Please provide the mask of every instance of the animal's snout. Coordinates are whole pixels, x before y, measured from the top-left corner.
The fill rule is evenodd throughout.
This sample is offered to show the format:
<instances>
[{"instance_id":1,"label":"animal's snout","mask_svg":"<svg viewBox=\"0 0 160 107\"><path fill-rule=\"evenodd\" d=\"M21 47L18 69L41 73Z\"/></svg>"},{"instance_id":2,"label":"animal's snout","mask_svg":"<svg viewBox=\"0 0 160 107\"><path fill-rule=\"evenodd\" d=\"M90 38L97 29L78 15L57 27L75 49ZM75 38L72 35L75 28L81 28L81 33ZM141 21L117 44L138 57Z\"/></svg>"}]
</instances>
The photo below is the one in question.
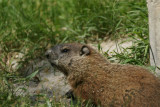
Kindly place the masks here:
<instances>
[{"instance_id":1,"label":"animal's snout","mask_svg":"<svg viewBox=\"0 0 160 107\"><path fill-rule=\"evenodd\" d=\"M47 59L51 58L52 50L47 50L45 54L45 55Z\"/></svg>"},{"instance_id":2,"label":"animal's snout","mask_svg":"<svg viewBox=\"0 0 160 107\"><path fill-rule=\"evenodd\" d=\"M58 54L53 51L54 50L50 49L46 51L45 55L47 59L52 60L57 60L58 58Z\"/></svg>"}]
</instances>

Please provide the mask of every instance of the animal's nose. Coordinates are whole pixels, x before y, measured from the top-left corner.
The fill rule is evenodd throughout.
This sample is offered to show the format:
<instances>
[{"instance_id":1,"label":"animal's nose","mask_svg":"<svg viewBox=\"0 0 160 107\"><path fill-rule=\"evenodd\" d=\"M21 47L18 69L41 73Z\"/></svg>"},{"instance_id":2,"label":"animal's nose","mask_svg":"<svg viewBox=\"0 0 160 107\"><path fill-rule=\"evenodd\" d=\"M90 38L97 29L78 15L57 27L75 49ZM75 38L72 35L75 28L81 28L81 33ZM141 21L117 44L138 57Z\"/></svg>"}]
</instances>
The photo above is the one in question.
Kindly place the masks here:
<instances>
[{"instance_id":1,"label":"animal's nose","mask_svg":"<svg viewBox=\"0 0 160 107\"><path fill-rule=\"evenodd\" d=\"M49 59L51 55L52 51L53 50L47 50L45 54L46 58L48 58Z\"/></svg>"},{"instance_id":2,"label":"animal's nose","mask_svg":"<svg viewBox=\"0 0 160 107\"><path fill-rule=\"evenodd\" d=\"M47 53L45 53L46 58L49 59L49 54Z\"/></svg>"}]
</instances>

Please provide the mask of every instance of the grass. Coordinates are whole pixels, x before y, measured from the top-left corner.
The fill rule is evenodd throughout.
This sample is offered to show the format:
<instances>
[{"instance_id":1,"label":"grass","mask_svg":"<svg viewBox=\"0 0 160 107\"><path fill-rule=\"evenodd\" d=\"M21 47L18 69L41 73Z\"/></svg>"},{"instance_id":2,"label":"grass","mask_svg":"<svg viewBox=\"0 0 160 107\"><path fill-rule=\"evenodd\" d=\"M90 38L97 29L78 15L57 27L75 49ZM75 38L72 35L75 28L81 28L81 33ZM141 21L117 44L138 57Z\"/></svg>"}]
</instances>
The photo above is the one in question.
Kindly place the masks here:
<instances>
[{"instance_id":1,"label":"grass","mask_svg":"<svg viewBox=\"0 0 160 107\"><path fill-rule=\"evenodd\" d=\"M23 68L27 62L42 56L47 48L48 47L55 44L69 42L79 42L83 43L92 42L98 42L108 38L115 40L122 37L126 37L130 36L134 42L135 45L127 49L121 53L116 53L114 57L118 58L121 63L126 63L142 65L149 65L149 53L148 30L148 15L146 4L146 0L137 0L139 1L131 0L77 0L35 0L37 1L29 0L0 0L0 76L0 105L5 106L28 106L32 103L28 96L25 97L17 96L13 93L14 85L16 83L23 82L27 79L20 77L18 69ZM19 64L16 69L12 69L12 63L15 59L14 57L20 53L23 54L23 58L19 60ZM50 106L50 102L53 107L54 105L53 100L51 101L44 97L46 106Z\"/></svg>"}]
</instances>

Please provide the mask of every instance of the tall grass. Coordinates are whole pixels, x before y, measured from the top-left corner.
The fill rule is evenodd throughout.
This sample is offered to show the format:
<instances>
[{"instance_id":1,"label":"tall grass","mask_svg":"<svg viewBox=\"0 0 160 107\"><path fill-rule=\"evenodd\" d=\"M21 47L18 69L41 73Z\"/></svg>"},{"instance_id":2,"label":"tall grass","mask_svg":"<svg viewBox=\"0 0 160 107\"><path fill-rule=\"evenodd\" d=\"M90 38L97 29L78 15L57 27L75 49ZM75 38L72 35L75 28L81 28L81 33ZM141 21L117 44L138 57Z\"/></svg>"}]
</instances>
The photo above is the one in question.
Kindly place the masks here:
<instances>
[{"instance_id":1,"label":"tall grass","mask_svg":"<svg viewBox=\"0 0 160 107\"><path fill-rule=\"evenodd\" d=\"M15 96L12 90L13 84L17 82L21 78L18 71L10 69L12 67L8 64L8 60L12 61L16 53L23 53L23 60L21 60L18 67L21 68L24 64L32 59L43 56L44 52L48 46L53 45L58 43L71 42L82 42L95 41L102 40L109 37L115 39L121 37L125 37L129 35L134 38L140 37L143 40L148 41L148 24L147 13L146 0L88 0L0 0L0 76L0 86L0 104L3 106L17 105L16 104L22 105L25 104L29 106L30 102L29 97L21 97ZM147 57L148 53L148 49L142 49L148 45L147 41L145 44L139 44L139 46L142 46L138 51L141 54L137 57L140 58L144 52ZM147 59L143 59L145 63L141 63L146 65ZM127 57L118 55L123 59ZM134 47L135 53L137 52L136 47ZM142 59L137 59L140 61Z\"/></svg>"}]
</instances>

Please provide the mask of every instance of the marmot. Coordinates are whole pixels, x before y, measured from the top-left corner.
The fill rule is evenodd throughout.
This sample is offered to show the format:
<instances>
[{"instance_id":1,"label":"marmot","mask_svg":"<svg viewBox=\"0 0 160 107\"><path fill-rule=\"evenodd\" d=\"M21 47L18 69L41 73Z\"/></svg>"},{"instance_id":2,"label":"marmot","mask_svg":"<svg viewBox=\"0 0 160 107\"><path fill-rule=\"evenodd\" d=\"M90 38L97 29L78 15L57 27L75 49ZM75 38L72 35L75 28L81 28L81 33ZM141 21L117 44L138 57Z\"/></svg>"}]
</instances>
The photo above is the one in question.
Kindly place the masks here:
<instances>
[{"instance_id":1,"label":"marmot","mask_svg":"<svg viewBox=\"0 0 160 107\"><path fill-rule=\"evenodd\" d=\"M89 46L84 44L74 43L70 43L66 44L63 44L57 45L47 51L45 54L51 64L56 67L67 76L68 81L72 88L75 96L82 99L87 101L89 100L93 103L97 105L105 106L124 107L160 107L160 80L146 69L138 66L129 65L113 64L109 63L104 57L95 50Z\"/></svg>"}]
</instances>

